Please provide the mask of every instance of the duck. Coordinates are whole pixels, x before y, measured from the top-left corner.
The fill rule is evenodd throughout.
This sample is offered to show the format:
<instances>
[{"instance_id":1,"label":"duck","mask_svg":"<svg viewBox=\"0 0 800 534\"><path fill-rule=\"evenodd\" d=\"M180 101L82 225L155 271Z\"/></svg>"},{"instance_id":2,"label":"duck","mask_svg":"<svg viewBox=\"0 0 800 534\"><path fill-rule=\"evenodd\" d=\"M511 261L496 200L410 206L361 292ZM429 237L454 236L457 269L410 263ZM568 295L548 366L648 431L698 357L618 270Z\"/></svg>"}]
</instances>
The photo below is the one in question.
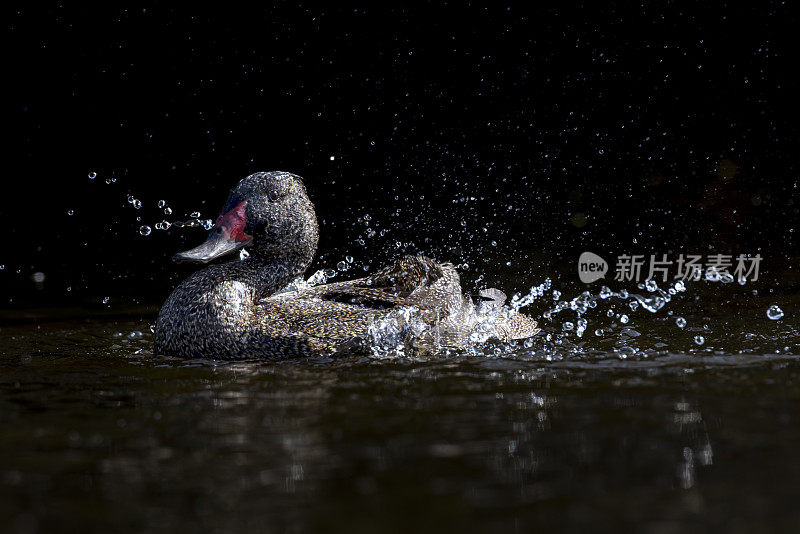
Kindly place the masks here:
<instances>
[{"instance_id":1,"label":"duck","mask_svg":"<svg viewBox=\"0 0 800 534\"><path fill-rule=\"evenodd\" d=\"M193 273L173 290L158 313L153 336L155 354L194 359L231 360L279 360L327 355L368 353L382 344L395 343L414 350L433 353L465 346L476 339L496 338L504 342L532 337L539 331L533 318L504 309L505 294L495 288L483 290L474 298L464 294L456 268L450 263L439 263L425 256L406 255L368 276L351 280L314 285L299 283L318 251L319 228L313 205L300 176L282 171L252 173L231 189L221 213L202 245L172 256L176 263L208 264Z\"/></svg>"}]
</instances>

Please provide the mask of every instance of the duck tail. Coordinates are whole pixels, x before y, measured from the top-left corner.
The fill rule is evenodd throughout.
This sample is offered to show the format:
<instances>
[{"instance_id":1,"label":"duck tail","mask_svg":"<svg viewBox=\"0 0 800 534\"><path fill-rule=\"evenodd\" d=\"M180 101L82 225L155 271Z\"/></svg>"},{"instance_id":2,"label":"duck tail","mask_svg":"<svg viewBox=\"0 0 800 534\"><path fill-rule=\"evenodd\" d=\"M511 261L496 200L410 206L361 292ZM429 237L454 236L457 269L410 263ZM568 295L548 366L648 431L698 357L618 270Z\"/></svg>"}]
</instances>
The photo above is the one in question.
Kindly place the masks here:
<instances>
[{"instance_id":1,"label":"duck tail","mask_svg":"<svg viewBox=\"0 0 800 534\"><path fill-rule=\"evenodd\" d=\"M497 325L497 333L500 340L505 342L513 340L524 339L532 337L540 332L537 322L531 318L523 314L518 313L509 319L509 320Z\"/></svg>"}]
</instances>

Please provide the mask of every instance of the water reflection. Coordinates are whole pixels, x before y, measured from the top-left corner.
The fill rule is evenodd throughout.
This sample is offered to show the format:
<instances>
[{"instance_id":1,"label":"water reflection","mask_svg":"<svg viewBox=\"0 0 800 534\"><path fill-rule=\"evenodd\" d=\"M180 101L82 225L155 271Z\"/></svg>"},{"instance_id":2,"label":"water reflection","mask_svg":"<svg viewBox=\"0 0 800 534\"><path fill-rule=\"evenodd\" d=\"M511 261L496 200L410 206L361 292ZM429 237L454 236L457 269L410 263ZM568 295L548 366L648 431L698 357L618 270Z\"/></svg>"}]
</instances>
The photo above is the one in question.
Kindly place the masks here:
<instances>
[{"instance_id":1,"label":"water reflection","mask_svg":"<svg viewBox=\"0 0 800 534\"><path fill-rule=\"evenodd\" d=\"M701 412L686 401L675 402L675 412L673 420L677 432L688 442L682 449L682 462L679 467L678 473L681 487L687 489L695 485L696 479L696 466L710 466L713 462L713 452L705 423L702 416Z\"/></svg>"},{"instance_id":2,"label":"water reflection","mask_svg":"<svg viewBox=\"0 0 800 534\"><path fill-rule=\"evenodd\" d=\"M454 528L465 531L523 531L534 527L584 529L603 524L648 530L684 530L698 524L782 527L796 518L787 496L800 472L792 444L800 437L791 408L800 396L792 385L800 378L798 359L787 355L671 353L623 361L612 352L549 361L524 354L499 357L454 356L423 361L380 361L364 358L277 363L234 363L177 360L150 355L146 322L4 327L0 382L0 520L12 532L59 531L81 528L207 531L239 529L364 531Z\"/></svg>"}]
</instances>

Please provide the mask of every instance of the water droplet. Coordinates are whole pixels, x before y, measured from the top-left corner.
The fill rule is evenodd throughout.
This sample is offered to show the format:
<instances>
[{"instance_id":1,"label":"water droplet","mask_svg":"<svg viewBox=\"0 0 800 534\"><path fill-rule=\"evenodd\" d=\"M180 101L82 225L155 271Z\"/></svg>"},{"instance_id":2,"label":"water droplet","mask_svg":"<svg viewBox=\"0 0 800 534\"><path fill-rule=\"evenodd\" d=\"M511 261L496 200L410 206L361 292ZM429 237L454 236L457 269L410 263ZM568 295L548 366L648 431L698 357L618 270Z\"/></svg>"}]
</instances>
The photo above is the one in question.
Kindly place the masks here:
<instances>
[{"instance_id":1,"label":"water droplet","mask_svg":"<svg viewBox=\"0 0 800 534\"><path fill-rule=\"evenodd\" d=\"M705 341L704 337L699 335L698 335L694 337L694 342L698 345L703 345Z\"/></svg>"},{"instance_id":2,"label":"water droplet","mask_svg":"<svg viewBox=\"0 0 800 534\"><path fill-rule=\"evenodd\" d=\"M352 256L346 256L345 261L346 259L347 263L353 263L354 259Z\"/></svg>"},{"instance_id":3,"label":"water droplet","mask_svg":"<svg viewBox=\"0 0 800 534\"><path fill-rule=\"evenodd\" d=\"M586 319L584 318L580 318L576 321L577 325L576 334L581 338L586 328L588 323Z\"/></svg>"},{"instance_id":4,"label":"water droplet","mask_svg":"<svg viewBox=\"0 0 800 534\"><path fill-rule=\"evenodd\" d=\"M685 327L687 323L685 319L682 317L677 317L675 321L677 326L680 328L684 328Z\"/></svg>"},{"instance_id":5,"label":"water droplet","mask_svg":"<svg viewBox=\"0 0 800 534\"><path fill-rule=\"evenodd\" d=\"M172 209L168 207L167 206L164 210L165 215L171 215L172 213Z\"/></svg>"},{"instance_id":6,"label":"water droplet","mask_svg":"<svg viewBox=\"0 0 800 534\"><path fill-rule=\"evenodd\" d=\"M110 302L110 298L111 297L107 296L103 298L102 301L103 304L108 304Z\"/></svg>"},{"instance_id":7,"label":"water droplet","mask_svg":"<svg viewBox=\"0 0 800 534\"><path fill-rule=\"evenodd\" d=\"M205 230L209 230L213 228L214 226L214 222L210 219L207 219L203 220L202 225Z\"/></svg>"},{"instance_id":8,"label":"water droplet","mask_svg":"<svg viewBox=\"0 0 800 534\"><path fill-rule=\"evenodd\" d=\"M336 271L332 269L328 268L327 269L323 269L323 272L326 278L328 279L332 278L336 276Z\"/></svg>"},{"instance_id":9,"label":"water droplet","mask_svg":"<svg viewBox=\"0 0 800 534\"><path fill-rule=\"evenodd\" d=\"M239 255L240 260L242 260L242 261L250 257L250 256L249 252L245 249L241 249Z\"/></svg>"},{"instance_id":10,"label":"water droplet","mask_svg":"<svg viewBox=\"0 0 800 534\"><path fill-rule=\"evenodd\" d=\"M200 212L196 211L195 211L190 214L190 217L196 219L200 217Z\"/></svg>"},{"instance_id":11,"label":"water droplet","mask_svg":"<svg viewBox=\"0 0 800 534\"><path fill-rule=\"evenodd\" d=\"M88 177L90 180L94 180L97 176L97 173L93 171L88 173Z\"/></svg>"},{"instance_id":12,"label":"water droplet","mask_svg":"<svg viewBox=\"0 0 800 534\"><path fill-rule=\"evenodd\" d=\"M337 270L340 271L346 271L348 268L348 266L346 262L344 261L339 261L337 264Z\"/></svg>"},{"instance_id":13,"label":"water droplet","mask_svg":"<svg viewBox=\"0 0 800 534\"><path fill-rule=\"evenodd\" d=\"M657 285L655 281L651 279L647 279L649 280L646 280L645 285L646 289L650 292L655 292L657 288Z\"/></svg>"},{"instance_id":14,"label":"water droplet","mask_svg":"<svg viewBox=\"0 0 800 534\"><path fill-rule=\"evenodd\" d=\"M150 226L146 225L142 225L139 229L139 233L144 236L150 235L151 231L151 230Z\"/></svg>"},{"instance_id":15,"label":"water droplet","mask_svg":"<svg viewBox=\"0 0 800 534\"><path fill-rule=\"evenodd\" d=\"M772 320L778 320L784 317L784 313L781 308L776 305L773 305L768 308L767 313L768 318Z\"/></svg>"},{"instance_id":16,"label":"water droplet","mask_svg":"<svg viewBox=\"0 0 800 534\"><path fill-rule=\"evenodd\" d=\"M73 216L74 214L74 210L70 209L68 210L67 210L66 214L69 216Z\"/></svg>"},{"instance_id":17,"label":"water droplet","mask_svg":"<svg viewBox=\"0 0 800 534\"><path fill-rule=\"evenodd\" d=\"M574 329L574 324L571 322L568 321L563 323L562 327L564 331L570 331Z\"/></svg>"},{"instance_id":18,"label":"water droplet","mask_svg":"<svg viewBox=\"0 0 800 534\"><path fill-rule=\"evenodd\" d=\"M624 314L620 316L620 323L625 324L627 324L629 320L629 317L626 315Z\"/></svg>"},{"instance_id":19,"label":"water droplet","mask_svg":"<svg viewBox=\"0 0 800 534\"><path fill-rule=\"evenodd\" d=\"M31 276L33 282L38 284L43 283L46 277L44 273L42 272L34 272Z\"/></svg>"},{"instance_id":20,"label":"water droplet","mask_svg":"<svg viewBox=\"0 0 800 534\"><path fill-rule=\"evenodd\" d=\"M164 200L158 200L157 205L158 208L164 208L166 205L166 201Z\"/></svg>"},{"instance_id":21,"label":"water droplet","mask_svg":"<svg viewBox=\"0 0 800 534\"><path fill-rule=\"evenodd\" d=\"M655 313L663 307L666 303L666 299L660 296L648 297L643 297L637 294L632 295L641 306L652 313Z\"/></svg>"},{"instance_id":22,"label":"water droplet","mask_svg":"<svg viewBox=\"0 0 800 534\"><path fill-rule=\"evenodd\" d=\"M603 330L601 329L596 329L595 331L595 335L599 337L601 337L603 334Z\"/></svg>"},{"instance_id":23,"label":"water droplet","mask_svg":"<svg viewBox=\"0 0 800 534\"><path fill-rule=\"evenodd\" d=\"M326 279L326 276L323 270L317 270L306 282L309 286L313 286L325 283Z\"/></svg>"},{"instance_id":24,"label":"water droplet","mask_svg":"<svg viewBox=\"0 0 800 534\"><path fill-rule=\"evenodd\" d=\"M133 207L138 210L139 209L142 207L142 203L140 200L136 199L135 199L132 204L133 204Z\"/></svg>"}]
</instances>

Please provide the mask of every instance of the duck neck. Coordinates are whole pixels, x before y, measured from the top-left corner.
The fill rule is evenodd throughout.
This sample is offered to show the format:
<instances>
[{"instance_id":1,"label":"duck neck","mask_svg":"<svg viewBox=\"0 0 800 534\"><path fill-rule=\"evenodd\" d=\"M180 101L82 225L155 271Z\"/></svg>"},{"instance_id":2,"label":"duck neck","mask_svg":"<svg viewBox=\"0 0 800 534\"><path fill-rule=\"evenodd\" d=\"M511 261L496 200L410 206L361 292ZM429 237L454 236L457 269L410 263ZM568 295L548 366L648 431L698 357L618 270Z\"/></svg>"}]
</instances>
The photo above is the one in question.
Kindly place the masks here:
<instances>
[{"instance_id":1,"label":"duck neck","mask_svg":"<svg viewBox=\"0 0 800 534\"><path fill-rule=\"evenodd\" d=\"M269 258L255 254L246 259L223 264L225 279L243 282L255 290L255 298L264 298L283 288L296 278L304 273L312 261L311 257L295 255Z\"/></svg>"}]
</instances>

